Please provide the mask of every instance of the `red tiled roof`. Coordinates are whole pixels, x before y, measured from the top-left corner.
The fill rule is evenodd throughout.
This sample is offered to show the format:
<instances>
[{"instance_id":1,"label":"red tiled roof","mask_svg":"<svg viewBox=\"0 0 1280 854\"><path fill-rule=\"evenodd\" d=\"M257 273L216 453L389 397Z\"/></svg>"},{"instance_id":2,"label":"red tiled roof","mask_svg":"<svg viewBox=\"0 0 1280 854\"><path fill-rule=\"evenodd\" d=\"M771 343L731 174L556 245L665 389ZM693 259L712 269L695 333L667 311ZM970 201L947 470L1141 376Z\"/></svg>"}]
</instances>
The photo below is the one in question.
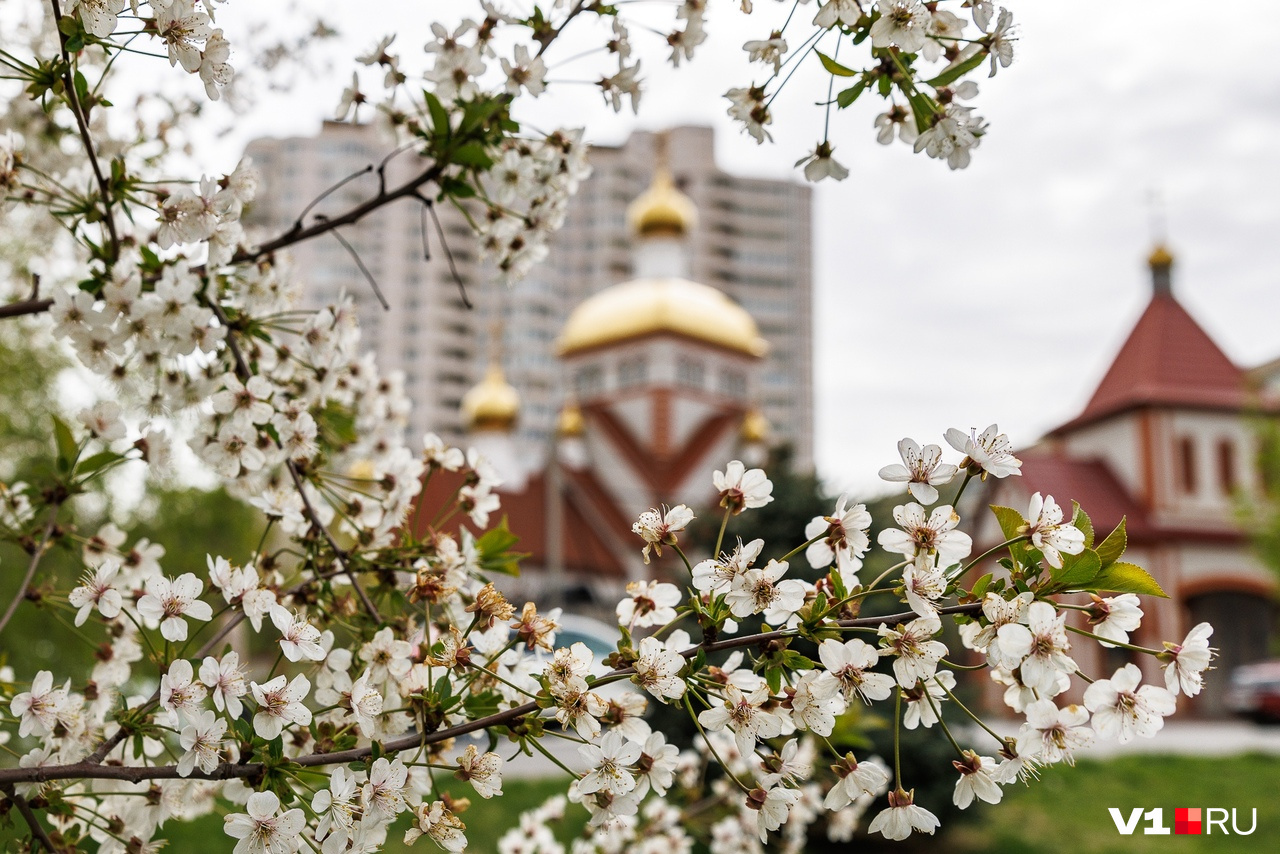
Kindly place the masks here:
<instances>
[{"instance_id":1,"label":"red tiled roof","mask_svg":"<svg viewBox=\"0 0 1280 854\"><path fill-rule=\"evenodd\" d=\"M1070 513L1070 501L1078 502L1088 515L1099 539L1105 536L1118 525L1122 518L1126 520L1126 531L1130 542L1167 542L1177 540L1189 540L1238 543L1244 539L1244 533L1233 526L1169 524L1154 519L1140 500L1126 490L1106 463L1098 459L1073 459L1057 453L1030 451L1019 454L1022 461L1022 476L999 482L1007 488L1020 488L1028 494L1038 492L1051 495Z\"/></svg>"},{"instance_id":2,"label":"red tiled roof","mask_svg":"<svg viewBox=\"0 0 1280 854\"><path fill-rule=\"evenodd\" d=\"M1171 295L1156 293L1127 339L1084 410L1078 417L1053 431L1058 433L1130 408L1155 405L1241 410L1246 402L1244 371L1234 364L1192 317Z\"/></svg>"},{"instance_id":3,"label":"red tiled roof","mask_svg":"<svg viewBox=\"0 0 1280 854\"><path fill-rule=\"evenodd\" d=\"M1153 531L1145 509L1124 487L1105 463L1096 459L1073 459L1055 454L1032 453L1022 453L1022 474L1017 483L1029 493L1037 492L1053 495L1069 514L1072 499L1083 507L1099 536L1105 536L1125 517L1128 535L1139 539ZM1024 512L1026 508L1014 508Z\"/></svg>"}]
</instances>

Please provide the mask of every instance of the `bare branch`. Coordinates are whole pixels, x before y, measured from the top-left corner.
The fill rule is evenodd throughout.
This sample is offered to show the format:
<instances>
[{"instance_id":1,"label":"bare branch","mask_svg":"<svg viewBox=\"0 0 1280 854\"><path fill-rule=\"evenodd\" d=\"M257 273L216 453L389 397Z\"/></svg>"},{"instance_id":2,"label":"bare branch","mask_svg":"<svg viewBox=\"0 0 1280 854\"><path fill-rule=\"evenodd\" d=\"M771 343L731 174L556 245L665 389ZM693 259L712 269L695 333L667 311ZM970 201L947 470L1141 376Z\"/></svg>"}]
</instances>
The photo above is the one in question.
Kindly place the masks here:
<instances>
[{"instance_id":1,"label":"bare branch","mask_svg":"<svg viewBox=\"0 0 1280 854\"><path fill-rule=\"evenodd\" d=\"M67 68L62 78L78 128L80 136L99 189L104 210L104 221L111 240L111 253L110 258L113 262L119 254L120 240L115 226L109 185L103 173L92 138L88 124L88 116L80 102L77 88L71 72L72 62L67 47L67 37L57 23L63 18L58 0L50 0L60 43L61 56Z\"/></svg>"},{"instance_id":2,"label":"bare branch","mask_svg":"<svg viewBox=\"0 0 1280 854\"><path fill-rule=\"evenodd\" d=\"M28 299L28 300L11 303L0 307L0 319L43 313L53 305L53 299Z\"/></svg>"},{"instance_id":3,"label":"bare branch","mask_svg":"<svg viewBox=\"0 0 1280 854\"><path fill-rule=\"evenodd\" d=\"M26 573L13 598L0 620L0 632L2 632L16 611L17 607L25 597L40 561L47 549L49 541L56 526L56 520L59 506L55 503L50 509L49 518L46 524L41 538L32 553Z\"/></svg>"},{"instance_id":4,"label":"bare branch","mask_svg":"<svg viewBox=\"0 0 1280 854\"><path fill-rule=\"evenodd\" d=\"M467 309L473 308L466 291L465 283L457 268L433 202L419 195L417 196L426 207L434 223L440 244L444 250L451 274L458 287L461 300Z\"/></svg>"},{"instance_id":5,"label":"bare branch","mask_svg":"<svg viewBox=\"0 0 1280 854\"><path fill-rule=\"evenodd\" d=\"M17 806L18 810L30 828L35 839L39 841L49 853L58 851L52 841L34 813L26 799L17 793L12 785L7 785L3 790L7 798Z\"/></svg>"},{"instance_id":6,"label":"bare branch","mask_svg":"<svg viewBox=\"0 0 1280 854\"><path fill-rule=\"evenodd\" d=\"M373 274L368 269L357 251L345 238L340 231L336 229L330 233L343 247L353 259L360 271L364 276L384 310L390 312L390 306Z\"/></svg>"}]
</instances>

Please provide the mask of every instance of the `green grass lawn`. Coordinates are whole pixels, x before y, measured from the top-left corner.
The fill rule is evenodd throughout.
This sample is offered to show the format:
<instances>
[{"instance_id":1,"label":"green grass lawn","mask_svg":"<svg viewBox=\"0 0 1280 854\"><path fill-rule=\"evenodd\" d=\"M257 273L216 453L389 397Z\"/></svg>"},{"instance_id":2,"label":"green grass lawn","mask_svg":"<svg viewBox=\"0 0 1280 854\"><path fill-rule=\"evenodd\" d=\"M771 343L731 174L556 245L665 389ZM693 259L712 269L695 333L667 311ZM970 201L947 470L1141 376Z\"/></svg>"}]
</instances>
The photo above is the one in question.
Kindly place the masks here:
<instances>
[{"instance_id":1,"label":"green grass lawn","mask_svg":"<svg viewBox=\"0 0 1280 854\"><path fill-rule=\"evenodd\" d=\"M1075 769L1059 767L1045 771L1037 784L1007 789L1003 804L983 807L973 822L949 832L946 849L954 854L1059 854L1133 854L1137 852L1274 852L1280 849L1280 757L1248 755L1221 759L1192 757L1132 756L1101 762L1081 761ZM1216 827L1211 835L1172 835L1175 807L1236 807L1243 831L1250 827L1250 808L1258 809L1257 830L1249 836L1222 835ZM1170 836L1143 835L1140 828L1128 837L1118 833L1107 808L1118 807L1126 820L1134 807L1163 808L1163 822L1171 831Z\"/></svg>"}]
</instances>

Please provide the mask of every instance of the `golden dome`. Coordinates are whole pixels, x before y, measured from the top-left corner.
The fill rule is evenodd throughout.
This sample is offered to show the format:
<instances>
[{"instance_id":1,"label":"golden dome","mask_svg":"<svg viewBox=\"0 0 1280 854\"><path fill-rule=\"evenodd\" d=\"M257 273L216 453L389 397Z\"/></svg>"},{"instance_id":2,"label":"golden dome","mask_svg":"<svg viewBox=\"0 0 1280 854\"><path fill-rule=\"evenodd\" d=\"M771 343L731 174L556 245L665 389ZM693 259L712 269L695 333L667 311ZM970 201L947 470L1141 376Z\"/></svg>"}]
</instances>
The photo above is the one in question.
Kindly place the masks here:
<instances>
[{"instance_id":1,"label":"golden dome","mask_svg":"<svg viewBox=\"0 0 1280 854\"><path fill-rule=\"evenodd\" d=\"M632 233L637 236L684 236L696 225L697 219L696 207L690 198L676 188L669 171L664 166L659 166L649 188L632 202L627 208L627 220Z\"/></svg>"},{"instance_id":2,"label":"golden dome","mask_svg":"<svg viewBox=\"0 0 1280 854\"><path fill-rule=\"evenodd\" d=\"M568 402L561 408L557 421L557 434L562 437L580 437L585 431L585 421L581 410L576 403Z\"/></svg>"},{"instance_id":3,"label":"golden dome","mask_svg":"<svg viewBox=\"0 0 1280 854\"><path fill-rule=\"evenodd\" d=\"M518 393L505 379L500 365L491 362L484 379L463 396L461 408L468 430L494 429L507 431L513 428L519 415L520 402Z\"/></svg>"},{"instance_id":4,"label":"golden dome","mask_svg":"<svg viewBox=\"0 0 1280 854\"><path fill-rule=\"evenodd\" d=\"M1174 264L1174 257L1166 247L1162 244L1157 244L1148 258L1148 264L1151 269L1168 269Z\"/></svg>"},{"instance_id":5,"label":"golden dome","mask_svg":"<svg viewBox=\"0 0 1280 854\"><path fill-rule=\"evenodd\" d=\"M755 357L764 356L768 344L760 337L757 325L749 313L717 289L682 278L653 278L633 280L606 288L578 305L569 316L558 342L558 351L562 356L655 333L667 332L678 334Z\"/></svg>"},{"instance_id":6,"label":"golden dome","mask_svg":"<svg viewBox=\"0 0 1280 854\"><path fill-rule=\"evenodd\" d=\"M746 443L763 443L767 441L771 429L768 420L760 410L753 408L745 414L740 430L740 439Z\"/></svg>"}]
</instances>

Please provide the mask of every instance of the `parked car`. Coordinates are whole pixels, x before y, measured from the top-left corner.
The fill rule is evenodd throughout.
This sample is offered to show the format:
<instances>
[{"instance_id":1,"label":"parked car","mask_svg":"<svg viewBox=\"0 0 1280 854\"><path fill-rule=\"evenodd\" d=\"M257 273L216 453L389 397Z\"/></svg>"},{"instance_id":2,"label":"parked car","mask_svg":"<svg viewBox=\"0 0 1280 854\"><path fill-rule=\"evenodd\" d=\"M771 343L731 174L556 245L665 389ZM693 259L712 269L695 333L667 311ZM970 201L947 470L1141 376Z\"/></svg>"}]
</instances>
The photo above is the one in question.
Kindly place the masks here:
<instances>
[{"instance_id":1,"label":"parked car","mask_svg":"<svg viewBox=\"0 0 1280 854\"><path fill-rule=\"evenodd\" d=\"M1231 673L1229 687L1225 702L1227 708L1236 714L1260 722L1280 723L1280 661L1265 661L1238 667Z\"/></svg>"}]
</instances>

